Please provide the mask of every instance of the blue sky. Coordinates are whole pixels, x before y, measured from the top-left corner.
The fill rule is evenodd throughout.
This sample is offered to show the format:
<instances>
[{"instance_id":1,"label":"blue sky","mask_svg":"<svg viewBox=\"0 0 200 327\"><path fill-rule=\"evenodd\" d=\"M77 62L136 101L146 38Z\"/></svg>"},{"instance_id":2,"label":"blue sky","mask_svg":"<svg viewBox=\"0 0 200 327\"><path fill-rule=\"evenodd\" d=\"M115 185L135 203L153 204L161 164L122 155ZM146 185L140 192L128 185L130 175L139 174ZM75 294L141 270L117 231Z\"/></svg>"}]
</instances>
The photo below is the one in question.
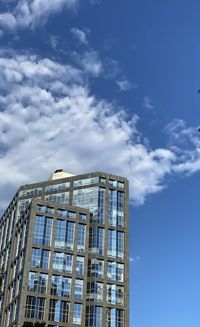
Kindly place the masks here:
<instances>
[{"instance_id":1,"label":"blue sky","mask_svg":"<svg viewBox=\"0 0 200 327\"><path fill-rule=\"evenodd\" d=\"M101 170L127 176L130 181L130 226L131 242L130 246L131 288L131 327L198 327L200 323L199 309L200 297L199 232L200 228L199 207L200 136L197 130L199 124L200 96L197 91L200 87L200 49L199 38L200 24L199 17L200 5L198 1L180 1L114 0L56 0L2 0L0 6L0 168L1 173L0 190L0 207L4 208L19 185L47 179L51 172L57 168L62 168L73 173Z\"/></svg>"}]
</instances>

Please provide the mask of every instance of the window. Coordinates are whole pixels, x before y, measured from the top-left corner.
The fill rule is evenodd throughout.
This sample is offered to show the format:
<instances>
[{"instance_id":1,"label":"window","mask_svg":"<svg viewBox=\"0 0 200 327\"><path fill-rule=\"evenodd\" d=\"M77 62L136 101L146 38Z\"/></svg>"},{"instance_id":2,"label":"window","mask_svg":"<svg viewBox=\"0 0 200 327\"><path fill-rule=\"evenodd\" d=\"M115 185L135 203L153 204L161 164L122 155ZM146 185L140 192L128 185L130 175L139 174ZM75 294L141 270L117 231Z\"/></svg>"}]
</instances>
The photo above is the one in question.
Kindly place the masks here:
<instances>
[{"instance_id":1,"label":"window","mask_svg":"<svg viewBox=\"0 0 200 327\"><path fill-rule=\"evenodd\" d=\"M70 187L70 183L68 182L65 183L55 184L54 184L46 186L45 189L46 192L50 192L55 191L68 189Z\"/></svg>"},{"instance_id":2,"label":"window","mask_svg":"<svg viewBox=\"0 0 200 327\"><path fill-rule=\"evenodd\" d=\"M33 243L38 244L50 246L51 244L52 225L52 219L47 217L41 216L36 216L35 218L35 222L33 239Z\"/></svg>"},{"instance_id":3,"label":"window","mask_svg":"<svg viewBox=\"0 0 200 327\"><path fill-rule=\"evenodd\" d=\"M82 304L76 303L74 303L73 318L73 324L77 324L81 325L81 320L82 308Z\"/></svg>"},{"instance_id":4,"label":"window","mask_svg":"<svg viewBox=\"0 0 200 327\"><path fill-rule=\"evenodd\" d=\"M83 295L83 280L76 279L75 282L75 289L74 296L76 300L78 299L82 299Z\"/></svg>"},{"instance_id":5,"label":"window","mask_svg":"<svg viewBox=\"0 0 200 327\"><path fill-rule=\"evenodd\" d=\"M112 280L116 280L122 282L124 281L124 264L122 264L115 262L108 262L107 277L108 279Z\"/></svg>"},{"instance_id":6,"label":"window","mask_svg":"<svg viewBox=\"0 0 200 327\"><path fill-rule=\"evenodd\" d=\"M116 308L111 309L107 308L106 315L106 319L107 323L106 327L124 327L124 311L120 309L114 309Z\"/></svg>"},{"instance_id":7,"label":"window","mask_svg":"<svg viewBox=\"0 0 200 327\"><path fill-rule=\"evenodd\" d=\"M83 179L75 181L74 182L74 187L84 186L88 185L95 184L99 183L99 177L93 177L91 178Z\"/></svg>"},{"instance_id":8,"label":"window","mask_svg":"<svg viewBox=\"0 0 200 327\"><path fill-rule=\"evenodd\" d=\"M39 268L48 269L49 265L49 251L35 248L32 249L31 262L31 267L34 268Z\"/></svg>"},{"instance_id":9,"label":"window","mask_svg":"<svg viewBox=\"0 0 200 327\"><path fill-rule=\"evenodd\" d=\"M95 226L94 227L90 227L89 234L89 252L101 255L105 254L104 253L104 240L105 230L102 228Z\"/></svg>"},{"instance_id":10,"label":"window","mask_svg":"<svg viewBox=\"0 0 200 327\"><path fill-rule=\"evenodd\" d=\"M124 234L125 233L114 230L108 230L108 256L114 257L122 259L124 258Z\"/></svg>"},{"instance_id":11,"label":"window","mask_svg":"<svg viewBox=\"0 0 200 327\"><path fill-rule=\"evenodd\" d=\"M58 296L69 297L71 294L71 278L68 278L63 276L59 276L53 275L52 277L52 281L51 294L54 295Z\"/></svg>"},{"instance_id":12,"label":"window","mask_svg":"<svg viewBox=\"0 0 200 327\"><path fill-rule=\"evenodd\" d=\"M60 248L64 248L68 249L73 250L74 236L74 229L75 223L63 220L57 220L56 227L55 246L56 247Z\"/></svg>"},{"instance_id":13,"label":"window","mask_svg":"<svg viewBox=\"0 0 200 327\"><path fill-rule=\"evenodd\" d=\"M96 306L90 306L86 307L86 326L89 327L101 327L102 323L102 307Z\"/></svg>"},{"instance_id":14,"label":"window","mask_svg":"<svg viewBox=\"0 0 200 327\"><path fill-rule=\"evenodd\" d=\"M67 212L68 214L67 210L61 209L57 209L57 214L59 217L63 217L63 218L67 217Z\"/></svg>"},{"instance_id":15,"label":"window","mask_svg":"<svg viewBox=\"0 0 200 327\"><path fill-rule=\"evenodd\" d=\"M76 261L76 274L82 276L84 275L84 257L77 256Z\"/></svg>"},{"instance_id":16,"label":"window","mask_svg":"<svg viewBox=\"0 0 200 327\"><path fill-rule=\"evenodd\" d=\"M109 190L109 224L110 226L119 227L124 227L124 192L119 191L115 190Z\"/></svg>"},{"instance_id":17,"label":"window","mask_svg":"<svg viewBox=\"0 0 200 327\"><path fill-rule=\"evenodd\" d=\"M89 210L93 213L93 218L92 216L93 221L98 221L96 222L103 223L104 221L104 207L105 189L103 188L96 187L92 187L90 188L86 188L73 191L73 205L75 206L82 207Z\"/></svg>"},{"instance_id":18,"label":"window","mask_svg":"<svg viewBox=\"0 0 200 327\"><path fill-rule=\"evenodd\" d=\"M79 213L79 220L86 221L87 215L82 213Z\"/></svg>"},{"instance_id":19,"label":"window","mask_svg":"<svg viewBox=\"0 0 200 327\"><path fill-rule=\"evenodd\" d=\"M124 287L115 285L107 285L107 303L115 305L124 305Z\"/></svg>"},{"instance_id":20,"label":"window","mask_svg":"<svg viewBox=\"0 0 200 327\"><path fill-rule=\"evenodd\" d=\"M69 192L65 192L63 193L59 193L46 196L45 195L45 200L59 203L68 204L69 202Z\"/></svg>"},{"instance_id":21,"label":"window","mask_svg":"<svg viewBox=\"0 0 200 327\"><path fill-rule=\"evenodd\" d=\"M95 282L96 281L92 281L87 283L87 301L103 302L103 283Z\"/></svg>"},{"instance_id":22,"label":"window","mask_svg":"<svg viewBox=\"0 0 200 327\"><path fill-rule=\"evenodd\" d=\"M37 272L29 272L28 290L33 292L40 293L46 293L48 279L48 275L46 274L41 273Z\"/></svg>"},{"instance_id":23,"label":"window","mask_svg":"<svg viewBox=\"0 0 200 327\"><path fill-rule=\"evenodd\" d=\"M42 188L35 188L33 189L29 189L20 191L19 196L32 196L34 197L39 194L42 190Z\"/></svg>"},{"instance_id":24,"label":"window","mask_svg":"<svg viewBox=\"0 0 200 327\"><path fill-rule=\"evenodd\" d=\"M53 262L53 269L56 271L72 273L72 263L73 257L74 256L63 253L56 252L54 253Z\"/></svg>"},{"instance_id":25,"label":"window","mask_svg":"<svg viewBox=\"0 0 200 327\"><path fill-rule=\"evenodd\" d=\"M44 315L45 300L44 298L29 296L27 296L25 312L25 316L26 318L43 319Z\"/></svg>"},{"instance_id":26,"label":"window","mask_svg":"<svg viewBox=\"0 0 200 327\"><path fill-rule=\"evenodd\" d=\"M90 259L89 261L88 268L88 276L91 277L100 277L100 278L104 276L104 261L96 259L95 257L94 259Z\"/></svg>"},{"instance_id":27,"label":"window","mask_svg":"<svg viewBox=\"0 0 200 327\"><path fill-rule=\"evenodd\" d=\"M54 208L48 206L42 205L37 205L36 210L43 213L54 214Z\"/></svg>"},{"instance_id":28,"label":"window","mask_svg":"<svg viewBox=\"0 0 200 327\"><path fill-rule=\"evenodd\" d=\"M69 317L70 303L68 302L57 300L50 300L49 315L49 320L51 321L67 323L69 322Z\"/></svg>"},{"instance_id":29,"label":"window","mask_svg":"<svg viewBox=\"0 0 200 327\"><path fill-rule=\"evenodd\" d=\"M77 247L77 251L83 251L81 252L85 251L85 238L86 226L82 224L78 224L78 232Z\"/></svg>"}]
</instances>

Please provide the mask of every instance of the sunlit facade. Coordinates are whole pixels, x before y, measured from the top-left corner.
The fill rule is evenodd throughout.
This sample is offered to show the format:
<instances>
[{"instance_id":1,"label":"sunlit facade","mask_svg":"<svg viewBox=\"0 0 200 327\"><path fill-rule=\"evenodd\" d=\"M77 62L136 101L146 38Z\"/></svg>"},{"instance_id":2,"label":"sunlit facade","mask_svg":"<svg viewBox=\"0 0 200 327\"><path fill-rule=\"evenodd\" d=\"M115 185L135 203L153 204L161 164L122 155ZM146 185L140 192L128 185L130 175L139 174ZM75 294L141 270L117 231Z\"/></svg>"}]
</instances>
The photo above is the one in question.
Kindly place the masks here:
<instances>
[{"instance_id":1,"label":"sunlit facade","mask_svg":"<svg viewBox=\"0 0 200 327\"><path fill-rule=\"evenodd\" d=\"M0 220L0 273L1 327L30 327L34 326L57 327L75 326L96 327L129 327L129 266L128 223L128 180L124 178L99 172L88 174L51 179L40 183L21 186Z\"/></svg>"}]
</instances>

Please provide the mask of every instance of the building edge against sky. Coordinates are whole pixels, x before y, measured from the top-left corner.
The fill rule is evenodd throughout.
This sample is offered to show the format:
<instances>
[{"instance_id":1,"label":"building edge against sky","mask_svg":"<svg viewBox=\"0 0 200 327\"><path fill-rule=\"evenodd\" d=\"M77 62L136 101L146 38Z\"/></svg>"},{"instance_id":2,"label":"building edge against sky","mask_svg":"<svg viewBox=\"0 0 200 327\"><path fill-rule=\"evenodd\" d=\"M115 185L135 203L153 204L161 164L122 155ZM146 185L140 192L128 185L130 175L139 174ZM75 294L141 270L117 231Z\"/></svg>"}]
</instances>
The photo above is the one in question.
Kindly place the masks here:
<instances>
[{"instance_id":1,"label":"building edge against sky","mask_svg":"<svg viewBox=\"0 0 200 327\"><path fill-rule=\"evenodd\" d=\"M82 326L101 327L129 327L129 246L128 223L128 180L122 177L100 172L77 175L68 174L58 169L48 181L21 186L0 220L0 248L1 288L0 292L1 300L1 327L20 327L25 326L25 322L45 322L46 327Z\"/></svg>"}]
</instances>

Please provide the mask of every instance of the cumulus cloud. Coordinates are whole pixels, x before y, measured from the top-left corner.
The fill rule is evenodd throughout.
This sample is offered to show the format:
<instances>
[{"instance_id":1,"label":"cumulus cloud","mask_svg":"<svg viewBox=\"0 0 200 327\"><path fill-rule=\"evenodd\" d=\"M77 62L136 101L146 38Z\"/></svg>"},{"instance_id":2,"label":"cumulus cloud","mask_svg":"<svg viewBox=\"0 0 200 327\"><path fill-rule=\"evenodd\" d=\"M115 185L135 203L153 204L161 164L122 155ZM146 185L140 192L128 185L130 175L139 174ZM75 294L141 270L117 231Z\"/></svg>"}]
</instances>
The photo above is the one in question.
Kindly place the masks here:
<instances>
[{"instance_id":1,"label":"cumulus cloud","mask_svg":"<svg viewBox=\"0 0 200 327\"><path fill-rule=\"evenodd\" d=\"M74 9L78 4L80 0L24 0L20 0L13 3L8 5L8 11L0 13L0 26L3 30L7 31L14 31L18 28L33 28L38 25L45 24L50 15L54 14L66 8L70 9Z\"/></svg>"},{"instance_id":2,"label":"cumulus cloud","mask_svg":"<svg viewBox=\"0 0 200 327\"><path fill-rule=\"evenodd\" d=\"M142 137L137 128L138 116L128 118L124 110L103 99L98 99L90 93L89 87L86 83L87 79L87 74L85 69L62 64L46 58L40 58L34 55L21 54L11 54L7 55L0 53L0 86L2 90L0 98L0 169L1 173L0 186L0 205L4 206L19 185L36 181L46 180L57 167L61 167L76 174L98 170L115 173L130 178L130 196L133 203L137 205L143 204L147 196L163 189L166 184L166 177L178 171L188 171L187 165L195 165L198 161L198 144L193 140L193 149L189 150L190 155L182 153L182 160L177 154L177 150L171 145L167 148L152 149L144 143ZM184 170L180 165L185 165ZM187 128L183 125L182 130Z\"/></svg>"},{"instance_id":3,"label":"cumulus cloud","mask_svg":"<svg viewBox=\"0 0 200 327\"><path fill-rule=\"evenodd\" d=\"M84 31L74 27L74 28L71 29L71 33L78 39L80 43L87 45L88 41L87 43L87 33Z\"/></svg>"}]
</instances>

